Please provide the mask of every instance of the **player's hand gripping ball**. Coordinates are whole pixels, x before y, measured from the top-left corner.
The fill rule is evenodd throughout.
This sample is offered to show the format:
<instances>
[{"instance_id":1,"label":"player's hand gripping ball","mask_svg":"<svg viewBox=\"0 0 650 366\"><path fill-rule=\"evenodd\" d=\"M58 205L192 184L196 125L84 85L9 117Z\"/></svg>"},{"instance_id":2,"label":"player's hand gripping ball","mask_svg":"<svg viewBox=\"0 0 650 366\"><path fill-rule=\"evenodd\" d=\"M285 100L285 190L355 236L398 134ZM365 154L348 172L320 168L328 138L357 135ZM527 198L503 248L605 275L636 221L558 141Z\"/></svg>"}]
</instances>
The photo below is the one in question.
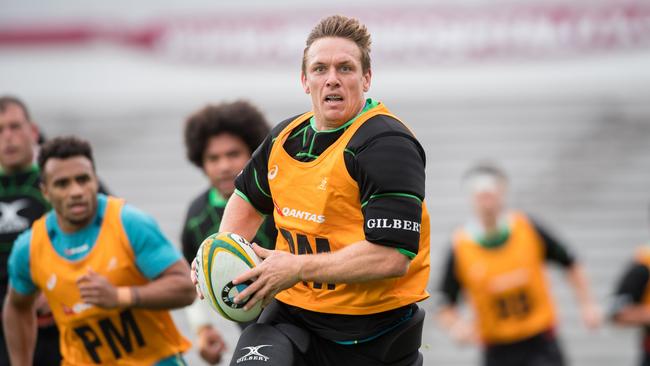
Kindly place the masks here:
<instances>
[{"instance_id":1,"label":"player's hand gripping ball","mask_svg":"<svg viewBox=\"0 0 650 366\"><path fill-rule=\"evenodd\" d=\"M234 303L235 296L246 288L251 282L242 283L237 285L232 285L232 280L251 268L261 263L261 259L255 254L250 243L237 234L226 232L220 232L209 236L203 241L198 250L196 257L196 278L206 301L218 312L227 319L238 322L245 322L253 320L259 315L262 309L262 302L257 303L249 310L245 312L243 308L249 298L240 303Z\"/></svg>"}]
</instances>

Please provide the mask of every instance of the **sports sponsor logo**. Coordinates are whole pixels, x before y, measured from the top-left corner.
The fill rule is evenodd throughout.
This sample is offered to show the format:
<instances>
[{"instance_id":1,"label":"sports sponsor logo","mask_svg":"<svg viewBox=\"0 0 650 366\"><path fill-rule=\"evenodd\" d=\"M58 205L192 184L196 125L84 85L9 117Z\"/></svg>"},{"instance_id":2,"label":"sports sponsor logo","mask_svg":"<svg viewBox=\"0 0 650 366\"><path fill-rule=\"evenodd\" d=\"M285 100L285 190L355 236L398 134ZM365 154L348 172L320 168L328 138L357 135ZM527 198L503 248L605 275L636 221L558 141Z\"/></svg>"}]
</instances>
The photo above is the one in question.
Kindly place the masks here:
<instances>
[{"instance_id":1,"label":"sports sponsor logo","mask_svg":"<svg viewBox=\"0 0 650 366\"><path fill-rule=\"evenodd\" d=\"M398 219L379 218L377 219L367 219L366 224L367 228L372 229L396 229L409 231L420 232L421 224L414 221Z\"/></svg>"},{"instance_id":2,"label":"sports sponsor logo","mask_svg":"<svg viewBox=\"0 0 650 366\"><path fill-rule=\"evenodd\" d=\"M18 212L29 206L29 201L25 199L22 199L9 203L0 202L0 233L10 233L23 231L29 227L29 220L19 215Z\"/></svg>"},{"instance_id":3,"label":"sports sponsor logo","mask_svg":"<svg viewBox=\"0 0 650 366\"><path fill-rule=\"evenodd\" d=\"M46 283L46 288L51 291L52 290L53 290L56 285L57 281L57 277L55 273L52 273L50 277L48 279Z\"/></svg>"},{"instance_id":4,"label":"sports sponsor logo","mask_svg":"<svg viewBox=\"0 0 650 366\"><path fill-rule=\"evenodd\" d=\"M72 307L69 307L64 304L62 306L63 311L65 315L74 315L79 314L93 307L93 305L87 303L81 302L77 302L79 303L75 303Z\"/></svg>"},{"instance_id":5,"label":"sports sponsor logo","mask_svg":"<svg viewBox=\"0 0 650 366\"><path fill-rule=\"evenodd\" d=\"M288 217L292 217L307 221L315 222L320 224L325 222L325 216L314 213L309 212L295 209L294 208L284 207L281 211L282 216Z\"/></svg>"},{"instance_id":6,"label":"sports sponsor logo","mask_svg":"<svg viewBox=\"0 0 650 366\"><path fill-rule=\"evenodd\" d=\"M224 303L228 306L235 309L243 308L247 304L250 297L245 298L243 302L239 303L234 303L234 298L240 293L244 291L247 287L253 283L253 281L249 280L245 282L237 285L233 285L232 281L228 282L222 289L221 293L221 297Z\"/></svg>"},{"instance_id":7,"label":"sports sponsor logo","mask_svg":"<svg viewBox=\"0 0 650 366\"><path fill-rule=\"evenodd\" d=\"M275 209L279 216L283 217L284 216L281 209L277 203L276 203L274 199L273 202Z\"/></svg>"},{"instance_id":8,"label":"sports sponsor logo","mask_svg":"<svg viewBox=\"0 0 650 366\"><path fill-rule=\"evenodd\" d=\"M236 360L237 364L248 361L259 361L268 362L271 357L261 354L259 350L264 347L270 347L273 345L258 345L256 346L250 346L241 348L241 350L248 350L248 353L241 357Z\"/></svg>"},{"instance_id":9,"label":"sports sponsor logo","mask_svg":"<svg viewBox=\"0 0 650 366\"><path fill-rule=\"evenodd\" d=\"M323 177L321 181L321 182L317 188L324 191L327 189L328 178L327 177Z\"/></svg>"},{"instance_id":10,"label":"sports sponsor logo","mask_svg":"<svg viewBox=\"0 0 650 366\"><path fill-rule=\"evenodd\" d=\"M277 164L276 164L268 171L268 175L267 175L269 180L274 180L272 179L276 178L279 168Z\"/></svg>"},{"instance_id":11,"label":"sports sponsor logo","mask_svg":"<svg viewBox=\"0 0 650 366\"><path fill-rule=\"evenodd\" d=\"M107 266L107 271L111 271L117 268L118 262L117 258L114 255L110 260Z\"/></svg>"},{"instance_id":12,"label":"sports sponsor logo","mask_svg":"<svg viewBox=\"0 0 650 366\"><path fill-rule=\"evenodd\" d=\"M244 238L237 234L233 233L232 232L231 236L240 246L245 247L245 246L252 247L251 243L247 242Z\"/></svg>"},{"instance_id":13,"label":"sports sponsor logo","mask_svg":"<svg viewBox=\"0 0 650 366\"><path fill-rule=\"evenodd\" d=\"M65 249L64 252L67 256L71 256L84 253L88 251L90 248L89 244L85 243L79 246Z\"/></svg>"}]
</instances>

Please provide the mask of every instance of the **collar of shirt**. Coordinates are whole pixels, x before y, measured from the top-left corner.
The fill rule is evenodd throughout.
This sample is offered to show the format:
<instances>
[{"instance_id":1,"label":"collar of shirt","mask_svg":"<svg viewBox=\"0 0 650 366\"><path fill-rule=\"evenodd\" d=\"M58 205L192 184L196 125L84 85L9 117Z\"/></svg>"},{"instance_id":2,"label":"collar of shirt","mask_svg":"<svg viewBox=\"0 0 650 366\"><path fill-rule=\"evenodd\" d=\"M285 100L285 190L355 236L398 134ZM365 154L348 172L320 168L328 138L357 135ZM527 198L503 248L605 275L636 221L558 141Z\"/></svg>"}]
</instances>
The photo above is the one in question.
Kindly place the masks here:
<instances>
[{"instance_id":1,"label":"collar of shirt","mask_svg":"<svg viewBox=\"0 0 650 366\"><path fill-rule=\"evenodd\" d=\"M76 232L72 233L66 233L61 230L57 220L56 213L53 209L47 214L46 221L46 226L49 237L57 253L68 260L78 260L86 256L94 246L100 230L107 204L107 196L103 194L97 194L97 211L94 218L87 226Z\"/></svg>"}]
</instances>

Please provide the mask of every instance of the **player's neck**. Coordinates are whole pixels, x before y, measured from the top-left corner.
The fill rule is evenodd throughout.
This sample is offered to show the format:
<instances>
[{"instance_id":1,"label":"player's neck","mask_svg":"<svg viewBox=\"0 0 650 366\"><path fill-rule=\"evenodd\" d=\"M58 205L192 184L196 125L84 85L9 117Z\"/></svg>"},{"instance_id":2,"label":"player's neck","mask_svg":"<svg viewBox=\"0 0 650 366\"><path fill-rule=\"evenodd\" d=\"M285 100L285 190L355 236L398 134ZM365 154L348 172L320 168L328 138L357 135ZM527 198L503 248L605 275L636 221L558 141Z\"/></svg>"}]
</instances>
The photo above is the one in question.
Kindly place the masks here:
<instances>
[{"instance_id":1,"label":"player's neck","mask_svg":"<svg viewBox=\"0 0 650 366\"><path fill-rule=\"evenodd\" d=\"M314 126L317 131L329 131L334 130L344 125L361 114L365 107L366 103L364 99L363 102L358 109L356 114L344 121L326 121L323 117L316 114L314 116Z\"/></svg>"},{"instance_id":2,"label":"player's neck","mask_svg":"<svg viewBox=\"0 0 650 366\"><path fill-rule=\"evenodd\" d=\"M63 218L59 215L57 215L57 222L62 232L68 234L72 234L82 230L92 222L94 215L88 219L82 221L76 222L72 222Z\"/></svg>"},{"instance_id":3,"label":"player's neck","mask_svg":"<svg viewBox=\"0 0 650 366\"><path fill-rule=\"evenodd\" d=\"M23 164L18 165L8 166L0 165L0 168L3 173L7 175L12 175L27 171L31 169L33 165L33 164L30 159L30 161Z\"/></svg>"},{"instance_id":4,"label":"player's neck","mask_svg":"<svg viewBox=\"0 0 650 366\"><path fill-rule=\"evenodd\" d=\"M73 234L77 232L82 230L91 224L95 219L97 215L98 205L99 204L95 204L95 207L91 214L86 218L82 220L74 221L68 219L64 217L58 212L56 212L56 217L57 223L61 231L66 234Z\"/></svg>"},{"instance_id":5,"label":"player's neck","mask_svg":"<svg viewBox=\"0 0 650 366\"><path fill-rule=\"evenodd\" d=\"M499 222L498 217L480 217L480 222L484 231L485 234L489 235L489 234L497 232L499 229Z\"/></svg>"},{"instance_id":6,"label":"player's neck","mask_svg":"<svg viewBox=\"0 0 650 366\"><path fill-rule=\"evenodd\" d=\"M331 121L327 121L323 120L323 121L315 116L315 122L314 126L316 130L320 132L334 130L338 128L347 122L348 121L339 122Z\"/></svg>"}]
</instances>

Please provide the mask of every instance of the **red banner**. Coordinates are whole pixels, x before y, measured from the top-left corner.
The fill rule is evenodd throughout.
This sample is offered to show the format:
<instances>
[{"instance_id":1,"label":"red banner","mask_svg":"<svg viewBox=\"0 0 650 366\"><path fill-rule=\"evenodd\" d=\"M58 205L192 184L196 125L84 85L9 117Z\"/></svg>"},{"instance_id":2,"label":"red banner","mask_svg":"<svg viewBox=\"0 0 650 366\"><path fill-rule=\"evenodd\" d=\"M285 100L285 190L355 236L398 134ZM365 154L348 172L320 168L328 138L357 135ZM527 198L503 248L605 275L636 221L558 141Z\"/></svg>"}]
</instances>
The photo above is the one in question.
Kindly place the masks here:
<instances>
[{"instance_id":1,"label":"red banner","mask_svg":"<svg viewBox=\"0 0 650 366\"><path fill-rule=\"evenodd\" d=\"M650 6L643 3L613 3L586 6L582 4L552 5L547 4L514 6L446 7L413 6L396 9L376 6L371 9L350 8L345 14L358 17L367 25L373 36L373 60L383 63L423 64L501 59L534 59L630 50L650 47ZM125 25L118 21L106 21L102 24L68 21L48 25L38 21L30 25L0 26L0 47L16 47L63 44L85 44L89 42L114 42L143 49L161 57L188 62L236 64L290 64L294 66L299 62L305 38L313 25L327 13L325 9L316 11L312 9L290 13L277 11L254 14L237 12L158 20L136 25Z\"/></svg>"}]
</instances>

